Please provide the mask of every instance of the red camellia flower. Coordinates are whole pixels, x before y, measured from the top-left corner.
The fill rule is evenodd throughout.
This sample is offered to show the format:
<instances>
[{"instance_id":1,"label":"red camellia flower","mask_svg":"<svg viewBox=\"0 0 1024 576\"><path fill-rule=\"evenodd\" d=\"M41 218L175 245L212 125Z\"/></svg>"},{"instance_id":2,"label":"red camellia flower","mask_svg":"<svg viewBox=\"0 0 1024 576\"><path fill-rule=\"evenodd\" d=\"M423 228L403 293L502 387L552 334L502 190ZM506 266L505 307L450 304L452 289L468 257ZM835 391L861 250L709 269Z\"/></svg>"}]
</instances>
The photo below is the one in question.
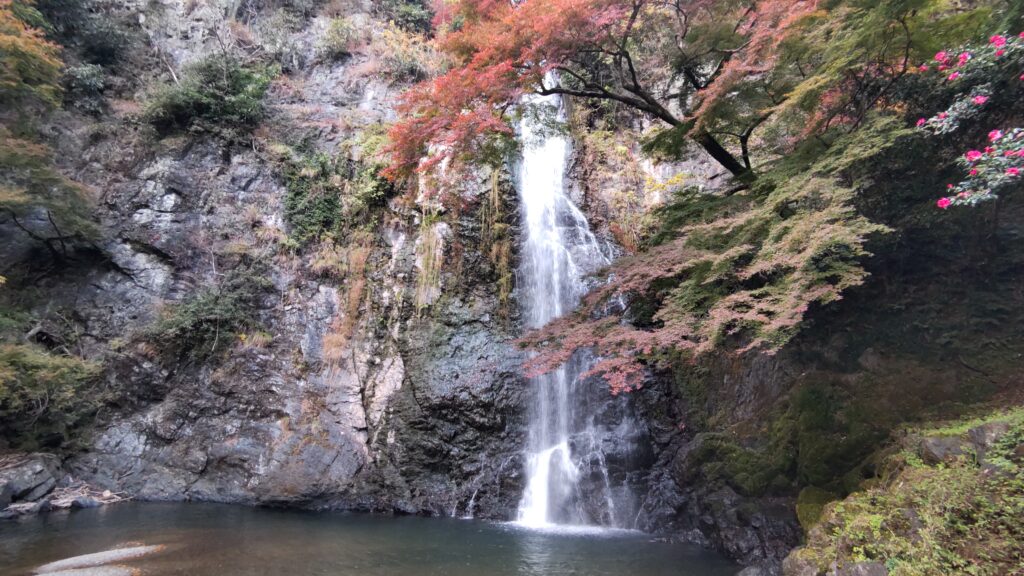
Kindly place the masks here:
<instances>
[{"instance_id":1,"label":"red camellia flower","mask_svg":"<svg viewBox=\"0 0 1024 576\"><path fill-rule=\"evenodd\" d=\"M1003 134L1002 130L993 130L988 133L988 138L990 142L994 142L1002 138Z\"/></svg>"},{"instance_id":2,"label":"red camellia flower","mask_svg":"<svg viewBox=\"0 0 1024 576\"><path fill-rule=\"evenodd\" d=\"M991 44L998 48L1004 46L1007 41L1005 37L1001 35L993 35L990 39Z\"/></svg>"},{"instance_id":3,"label":"red camellia flower","mask_svg":"<svg viewBox=\"0 0 1024 576\"><path fill-rule=\"evenodd\" d=\"M955 79L959 78L960 74L959 72L953 72L953 73L949 75L947 79L950 81L957 80Z\"/></svg>"},{"instance_id":4,"label":"red camellia flower","mask_svg":"<svg viewBox=\"0 0 1024 576\"><path fill-rule=\"evenodd\" d=\"M929 70L929 67L925 64L923 64L919 66L919 70L923 72Z\"/></svg>"},{"instance_id":5,"label":"red camellia flower","mask_svg":"<svg viewBox=\"0 0 1024 576\"><path fill-rule=\"evenodd\" d=\"M1019 176L1020 172L1020 169L1015 167L1011 167L1006 170L1006 174L1011 177L1015 177Z\"/></svg>"},{"instance_id":6,"label":"red camellia flower","mask_svg":"<svg viewBox=\"0 0 1024 576\"><path fill-rule=\"evenodd\" d=\"M937 204L938 208L942 209L946 209L951 203L952 202L948 199L950 198L940 198L937 202Z\"/></svg>"},{"instance_id":7,"label":"red camellia flower","mask_svg":"<svg viewBox=\"0 0 1024 576\"><path fill-rule=\"evenodd\" d=\"M969 171L969 175L974 176L978 174L978 170L976 169L972 169Z\"/></svg>"},{"instance_id":8,"label":"red camellia flower","mask_svg":"<svg viewBox=\"0 0 1024 576\"><path fill-rule=\"evenodd\" d=\"M986 96L980 95L972 97L972 101L977 105L983 105L989 98Z\"/></svg>"},{"instance_id":9,"label":"red camellia flower","mask_svg":"<svg viewBox=\"0 0 1024 576\"><path fill-rule=\"evenodd\" d=\"M920 118L917 122L916 125L917 127L921 127L925 125L927 122L928 121L924 118Z\"/></svg>"},{"instance_id":10,"label":"red camellia flower","mask_svg":"<svg viewBox=\"0 0 1024 576\"><path fill-rule=\"evenodd\" d=\"M938 114L938 118L943 119L947 118L948 114L946 112L942 112Z\"/></svg>"},{"instance_id":11,"label":"red camellia flower","mask_svg":"<svg viewBox=\"0 0 1024 576\"><path fill-rule=\"evenodd\" d=\"M965 155L966 159L971 162L975 162L983 157L983 153L976 150L970 150Z\"/></svg>"},{"instance_id":12,"label":"red camellia flower","mask_svg":"<svg viewBox=\"0 0 1024 576\"><path fill-rule=\"evenodd\" d=\"M944 51L939 51L935 56L935 60L939 62L943 62L947 60L948 56L948 54Z\"/></svg>"},{"instance_id":13,"label":"red camellia flower","mask_svg":"<svg viewBox=\"0 0 1024 576\"><path fill-rule=\"evenodd\" d=\"M995 56L998 57L999 57L1005 54L1005 50L1000 49L995 52Z\"/></svg>"}]
</instances>

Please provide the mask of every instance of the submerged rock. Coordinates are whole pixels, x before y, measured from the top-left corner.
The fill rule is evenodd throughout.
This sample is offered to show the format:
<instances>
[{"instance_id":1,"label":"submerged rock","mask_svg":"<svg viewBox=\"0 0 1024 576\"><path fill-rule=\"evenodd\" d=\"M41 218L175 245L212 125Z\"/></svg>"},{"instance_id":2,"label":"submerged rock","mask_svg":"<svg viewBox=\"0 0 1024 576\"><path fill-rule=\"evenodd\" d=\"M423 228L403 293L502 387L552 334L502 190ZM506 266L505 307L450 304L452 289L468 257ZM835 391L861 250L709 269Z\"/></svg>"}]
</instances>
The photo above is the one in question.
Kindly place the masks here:
<instances>
[{"instance_id":1,"label":"submerged rock","mask_svg":"<svg viewBox=\"0 0 1024 576\"><path fill-rule=\"evenodd\" d=\"M63 570L56 572L48 572L46 576L137 576L139 571L130 567L118 566L101 566L99 567L84 568L78 569Z\"/></svg>"},{"instance_id":2,"label":"submerged rock","mask_svg":"<svg viewBox=\"0 0 1024 576\"><path fill-rule=\"evenodd\" d=\"M34 570L34 574L67 574L70 570L92 569L114 563L143 557L164 550L164 545L144 545L115 549L68 558L43 565ZM124 572L81 572L85 574L93 574L106 576L108 574L119 574ZM114 566L106 568L117 570L122 568Z\"/></svg>"}]
</instances>

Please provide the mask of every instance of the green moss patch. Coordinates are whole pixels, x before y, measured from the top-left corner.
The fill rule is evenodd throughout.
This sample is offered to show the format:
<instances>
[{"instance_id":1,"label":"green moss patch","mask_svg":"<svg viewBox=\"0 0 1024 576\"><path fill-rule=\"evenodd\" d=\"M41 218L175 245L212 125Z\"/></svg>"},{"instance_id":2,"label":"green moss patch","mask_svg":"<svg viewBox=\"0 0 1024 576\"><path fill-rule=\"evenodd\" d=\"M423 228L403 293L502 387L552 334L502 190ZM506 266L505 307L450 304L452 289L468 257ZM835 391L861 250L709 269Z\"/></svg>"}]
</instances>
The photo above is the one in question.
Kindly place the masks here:
<instances>
[{"instance_id":1,"label":"green moss patch","mask_svg":"<svg viewBox=\"0 0 1024 576\"><path fill-rule=\"evenodd\" d=\"M1024 453L1024 409L1019 408L981 418L936 428L919 428L908 433L899 450L886 460L890 474L874 486L827 507L820 525L812 531L806 548L798 552L801 558L813 561L823 571L833 564L841 566L867 561L883 562L893 575L935 576L953 574L1002 575L1019 573L1024 567ZM919 454L921 439L959 437L966 443L977 442L979 427L995 423L999 432L981 457L972 450L929 466Z\"/></svg>"}]
</instances>

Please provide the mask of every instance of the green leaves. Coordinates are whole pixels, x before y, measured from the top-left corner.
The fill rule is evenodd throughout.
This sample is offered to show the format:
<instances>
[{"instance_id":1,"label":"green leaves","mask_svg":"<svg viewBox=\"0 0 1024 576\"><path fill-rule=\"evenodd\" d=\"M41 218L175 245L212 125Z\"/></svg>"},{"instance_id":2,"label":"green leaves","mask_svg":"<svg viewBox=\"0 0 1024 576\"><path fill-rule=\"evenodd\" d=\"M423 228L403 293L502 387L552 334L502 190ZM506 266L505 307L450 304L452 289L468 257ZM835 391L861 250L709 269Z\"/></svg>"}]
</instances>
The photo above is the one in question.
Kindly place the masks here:
<instances>
[{"instance_id":1,"label":"green leaves","mask_svg":"<svg viewBox=\"0 0 1024 576\"><path fill-rule=\"evenodd\" d=\"M276 68L246 65L229 56L217 54L206 58L192 65L185 70L179 83L159 90L147 104L144 113L144 118L162 134L182 130L219 133L227 137L234 137L253 129L264 116L263 98L270 83L277 74Z\"/></svg>"},{"instance_id":2,"label":"green leaves","mask_svg":"<svg viewBox=\"0 0 1024 576\"><path fill-rule=\"evenodd\" d=\"M73 438L77 429L85 424L102 403L102 396L92 388L101 371L98 365L75 357L50 354L32 345L20 344L0 344L0 433L13 447L30 450L60 447Z\"/></svg>"}]
</instances>

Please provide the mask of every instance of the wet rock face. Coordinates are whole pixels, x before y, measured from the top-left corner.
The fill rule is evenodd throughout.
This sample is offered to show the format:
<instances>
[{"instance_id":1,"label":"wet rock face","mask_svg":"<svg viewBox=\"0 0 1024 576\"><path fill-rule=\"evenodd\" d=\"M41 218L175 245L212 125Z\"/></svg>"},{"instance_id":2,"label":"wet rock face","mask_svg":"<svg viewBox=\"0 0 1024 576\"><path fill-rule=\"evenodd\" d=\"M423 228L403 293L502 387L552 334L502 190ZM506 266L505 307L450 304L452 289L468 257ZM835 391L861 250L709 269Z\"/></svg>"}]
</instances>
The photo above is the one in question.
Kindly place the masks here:
<instances>
[{"instance_id":1,"label":"wet rock face","mask_svg":"<svg viewBox=\"0 0 1024 576\"><path fill-rule=\"evenodd\" d=\"M425 309L414 307L422 214L398 202L383 209L379 219L350 223L369 232L364 296L353 307L348 300L352 281L310 273L304 252L279 249L263 232L287 232L283 204L288 189L267 142L299 140L316 152L337 155L364 130L389 117L401 85L374 73L365 53L329 61L319 57L317 44L329 21L314 15L281 32L290 48L283 79L267 95L268 118L258 138L234 143L210 134L177 134L159 139L119 110L139 108L147 83L171 84L167 70L218 52L229 25L225 2L197 6L124 4L116 9L154 52L134 63L131 82L116 79L118 104L97 118L61 111L49 127L61 169L94 191L103 234L94 246L73 255L63 273L44 276L38 284L54 308L74 308L82 353L105 363L107 380L119 396L99 421L88 450L63 463L67 472L92 484L145 499L188 499L511 518L519 492L522 388L519 354L510 343L519 323L499 291L477 211L467 210L446 234L446 267ZM144 333L170 304L182 302L254 260L265 265L252 268L267 285L255 306L254 321L269 342L257 345L230 341L226 354L205 357L165 355ZM1 228L0 252L14 260L31 259L34 247L14 230ZM351 2L352 18L368 22L367 7ZM339 344L338 325L355 326ZM510 195L507 174L500 180L504 196ZM481 193L490 192L490 178L482 178Z\"/></svg>"},{"instance_id":2,"label":"wet rock face","mask_svg":"<svg viewBox=\"0 0 1024 576\"><path fill-rule=\"evenodd\" d=\"M59 475L59 462L56 457L42 454L12 454L0 458L0 510L13 503L36 502L48 494L57 486Z\"/></svg>"},{"instance_id":3,"label":"wet rock face","mask_svg":"<svg viewBox=\"0 0 1024 576\"><path fill-rule=\"evenodd\" d=\"M647 531L676 533L687 539L713 548L751 568L753 574L776 574L781 572L781 562L802 537L802 531L796 518L794 498L773 496L746 497L718 481L708 481L703 472L705 461L702 454L711 447L709 442L713 432L700 422L688 423L686 416L700 399L688 396L672 377L668 375L657 375L642 389L635 393L640 421L645 423L656 462L651 466L637 519L637 527ZM710 362L699 378L706 388L709 405L699 409L726 414L727 422L742 422L749 419L755 406L770 406L786 389L784 383L785 366L782 362L753 357L747 363Z\"/></svg>"}]
</instances>

